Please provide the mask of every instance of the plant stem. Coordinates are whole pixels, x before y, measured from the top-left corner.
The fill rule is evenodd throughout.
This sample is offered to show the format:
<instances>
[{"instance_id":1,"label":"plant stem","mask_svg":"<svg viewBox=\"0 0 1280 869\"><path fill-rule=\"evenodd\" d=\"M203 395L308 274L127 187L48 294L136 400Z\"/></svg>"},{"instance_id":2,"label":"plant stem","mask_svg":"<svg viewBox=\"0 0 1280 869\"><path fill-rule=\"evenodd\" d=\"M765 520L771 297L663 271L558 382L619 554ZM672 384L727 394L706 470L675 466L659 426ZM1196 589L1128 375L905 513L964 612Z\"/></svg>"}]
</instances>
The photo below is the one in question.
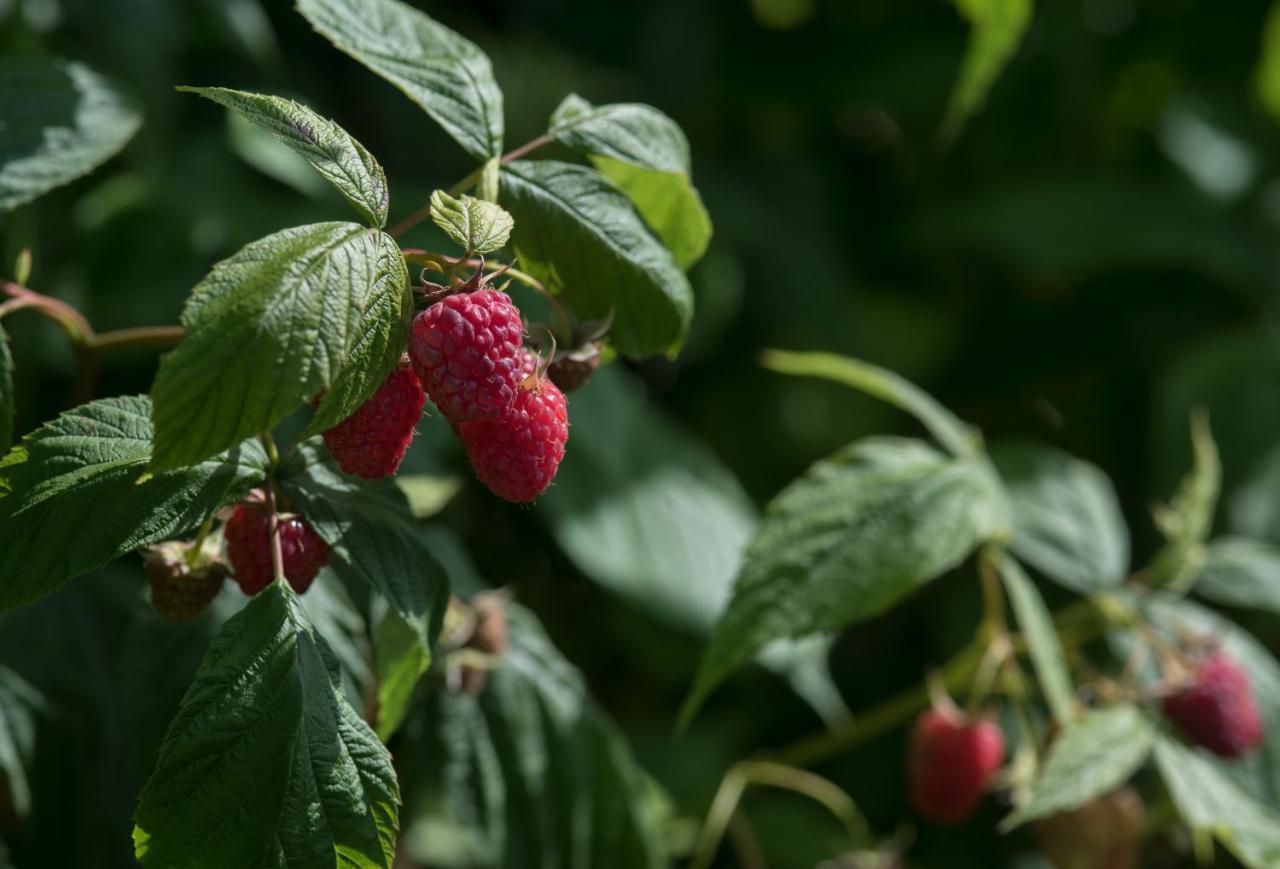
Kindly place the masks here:
<instances>
[{"instance_id":1,"label":"plant stem","mask_svg":"<svg viewBox=\"0 0 1280 869\"><path fill-rule=\"evenodd\" d=\"M772 754L771 758L782 763L797 766L809 766L822 762L892 730L928 705L929 699L927 685L919 684L903 691L859 715L853 716L832 729L808 736ZM985 640L980 633L969 644L957 652L941 669L942 683L952 692L974 677L985 652ZM1111 620L1094 599L1084 598L1063 609L1054 619L1055 628L1062 630L1081 630L1081 623L1087 620L1096 630L1100 614L1103 622Z\"/></svg>"},{"instance_id":2,"label":"plant stem","mask_svg":"<svg viewBox=\"0 0 1280 869\"><path fill-rule=\"evenodd\" d=\"M7 281L2 284L5 294L11 297L12 301L0 305L0 316L24 308L31 308L56 321L76 346L84 346L91 342L94 333L92 328L83 315L73 307L64 302L35 292L18 284Z\"/></svg>"},{"instance_id":3,"label":"plant stem","mask_svg":"<svg viewBox=\"0 0 1280 869\"><path fill-rule=\"evenodd\" d=\"M840 788L828 780L809 772L776 762L760 760L747 760L735 764L726 774L714 799L696 845L689 869L708 869L747 787L754 784L775 787L801 794L823 805L842 823L851 842L856 847L864 847L872 842L871 830L853 800Z\"/></svg>"},{"instance_id":4,"label":"plant stem","mask_svg":"<svg viewBox=\"0 0 1280 869\"><path fill-rule=\"evenodd\" d=\"M180 343L185 333L184 326L167 326L136 327L97 333L92 338L91 347L98 352L108 352L127 349L167 349Z\"/></svg>"},{"instance_id":5,"label":"plant stem","mask_svg":"<svg viewBox=\"0 0 1280 869\"><path fill-rule=\"evenodd\" d=\"M430 216L431 207L429 202L399 222L386 232L393 238L397 238ZM544 134L526 143L503 155L499 162L504 165L522 157L554 141L550 135ZM450 196L455 196L469 189L478 182L484 167L481 167L469 174L446 191Z\"/></svg>"},{"instance_id":6,"label":"plant stem","mask_svg":"<svg viewBox=\"0 0 1280 869\"><path fill-rule=\"evenodd\" d=\"M278 452L270 432L264 432L258 436L267 454L269 462L269 477L265 489L269 523L269 533L274 579L283 582L285 578L276 499L274 475L278 464Z\"/></svg>"}]
</instances>

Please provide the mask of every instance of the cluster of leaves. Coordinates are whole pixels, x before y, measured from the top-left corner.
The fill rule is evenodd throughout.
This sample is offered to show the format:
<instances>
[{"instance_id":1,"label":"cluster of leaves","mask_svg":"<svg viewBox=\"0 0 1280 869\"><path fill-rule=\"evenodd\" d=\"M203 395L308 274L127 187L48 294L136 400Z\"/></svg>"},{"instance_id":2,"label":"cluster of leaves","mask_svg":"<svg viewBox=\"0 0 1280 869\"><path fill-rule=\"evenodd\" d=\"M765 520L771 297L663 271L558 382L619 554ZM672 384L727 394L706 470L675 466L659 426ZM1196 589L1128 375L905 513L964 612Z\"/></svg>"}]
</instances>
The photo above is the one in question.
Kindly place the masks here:
<instances>
[{"instance_id":1,"label":"cluster of leaves","mask_svg":"<svg viewBox=\"0 0 1280 869\"><path fill-rule=\"evenodd\" d=\"M1030 697L1014 682L1007 701L1034 721L1054 721L1055 735L1020 728L1014 810L1001 826L1004 830L1086 805L1123 785L1150 759L1179 815L1204 845L1215 837L1248 867L1271 867L1280 861L1280 796L1273 758L1280 749L1280 663L1233 621L1188 599L1190 592L1227 607L1274 609L1280 559L1273 545L1247 536L1210 540L1220 475L1216 450L1203 418L1193 419L1194 465L1168 505L1154 513L1165 542L1146 567L1130 575L1130 540L1112 485L1101 469L1057 449L1028 442L1008 442L986 449L974 431L915 387L889 372L845 357L769 352L765 364L782 373L833 379L883 399L916 416L939 446L914 438L869 437L819 462L774 499L750 545L724 616L717 626L685 708L687 719L713 688L766 643L840 629L866 621L974 555L1000 577L1038 688ZM1162 675L1146 662L1153 641L1164 653L1192 640L1218 644L1248 672L1266 726L1266 741L1257 755L1230 763L1184 743L1152 709ZM1082 656L1081 613L1098 622L1124 675L1102 677ZM1023 565L1083 599L1054 616ZM974 638L979 652L992 642L991 621L1002 622L1002 605ZM961 684L974 670L963 666L946 670L953 688L984 689Z\"/></svg>"},{"instance_id":2,"label":"cluster of leaves","mask_svg":"<svg viewBox=\"0 0 1280 869\"><path fill-rule=\"evenodd\" d=\"M345 600L344 587L364 605L306 606L282 581L217 620L216 631L166 736L135 813L134 847L143 865L176 865L198 853L211 865L392 865L399 825L399 781L384 743L402 725L434 656L451 584L402 489L391 481L356 481L338 472L314 435L347 417L384 381L403 353L415 302L404 251L386 227L391 200L385 172L370 152L337 123L290 99L219 88L183 88L223 105L295 151L342 194L363 222L334 221L284 229L251 243L216 266L193 291L182 317L184 339L161 363L151 395L105 398L77 407L28 435L0 461L0 608L22 607L143 546L189 534L262 485L277 486L333 549L323 600ZM676 351L689 328L693 299L684 271L704 253L712 227L690 179L688 144L674 121L638 103L597 106L571 95L551 117L546 135L504 156L502 96L486 56L475 45L398 0L301 0L299 12L337 47L394 84L441 126L480 166L452 191L432 195L430 215L466 258L505 251L579 319L612 319L610 343L624 357ZM565 865L593 865L622 829L646 866L660 858L657 816L627 749L529 615L516 615L511 665L494 678L482 721L497 741L505 729L524 744L538 736L526 727L530 714L557 722L540 753L474 745L487 765L471 771L489 809L494 771L509 781L499 805L514 813L533 758L579 750L582 775L565 809L599 798L591 817L601 840L584 853L578 836L564 842ZM78 65L37 58L3 64L5 114L22 120L0 152L0 207L10 209L89 170L122 146L139 124L138 112L104 80ZM16 675L0 697L6 727L0 763L22 813L29 807L26 773L37 697ZM563 825L541 832L489 817L476 846L522 854ZM269 433L320 395L299 440L277 455ZM478 713L470 699L440 696L433 716L445 732ZM5 448L11 436L10 360L1 334L0 407ZM533 150L556 143L592 164L523 158ZM372 671L347 647L362 632L371 646Z\"/></svg>"}]
</instances>

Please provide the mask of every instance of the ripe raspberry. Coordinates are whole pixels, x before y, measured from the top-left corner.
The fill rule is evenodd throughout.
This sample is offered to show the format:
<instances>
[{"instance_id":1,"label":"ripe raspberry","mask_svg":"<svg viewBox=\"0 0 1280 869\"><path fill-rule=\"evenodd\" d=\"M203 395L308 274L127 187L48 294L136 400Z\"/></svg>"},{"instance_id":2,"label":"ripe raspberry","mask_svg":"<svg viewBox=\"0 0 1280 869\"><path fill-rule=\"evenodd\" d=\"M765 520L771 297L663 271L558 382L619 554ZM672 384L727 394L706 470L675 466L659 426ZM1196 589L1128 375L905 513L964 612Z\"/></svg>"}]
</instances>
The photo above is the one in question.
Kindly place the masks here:
<instances>
[{"instance_id":1,"label":"ripe raspberry","mask_svg":"<svg viewBox=\"0 0 1280 869\"><path fill-rule=\"evenodd\" d=\"M180 621L194 619L203 613L220 591L228 572L226 566L214 560L203 552L189 562L188 557L193 544L178 542L167 542L147 548L142 554L151 589L151 598L154 608L169 620Z\"/></svg>"},{"instance_id":2,"label":"ripe raspberry","mask_svg":"<svg viewBox=\"0 0 1280 869\"><path fill-rule=\"evenodd\" d=\"M919 715L911 734L908 757L908 785L910 801L917 812L931 822L942 825L962 823L972 815L980 803L989 781L1001 765L1004 749L1003 734L995 724L985 719L969 722L960 713L931 709Z\"/></svg>"},{"instance_id":3,"label":"ripe raspberry","mask_svg":"<svg viewBox=\"0 0 1280 869\"><path fill-rule=\"evenodd\" d=\"M540 361L537 354L527 349L522 349L521 354L519 371L521 384L528 378L536 374Z\"/></svg>"},{"instance_id":4,"label":"ripe raspberry","mask_svg":"<svg viewBox=\"0 0 1280 869\"><path fill-rule=\"evenodd\" d=\"M499 497L518 503L530 502L545 490L554 477L563 457L568 434L567 408L565 399L559 388L547 380L540 380L528 388L521 388L516 395L513 407L503 417L462 423L460 433L477 477Z\"/></svg>"},{"instance_id":5,"label":"ripe raspberry","mask_svg":"<svg viewBox=\"0 0 1280 869\"><path fill-rule=\"evenodd\" d=\"M238 583L246 594L254 595L271 583L274 577L271 550L269 516L264 506L255 502L239 504L224 529L228 557ZM297 593L304 593L329 559L330 548L301 517L290 514L280 514L279 525L283 567L286 579Z\"/></svg>"},{"instance_id":6,"label":"ripe raspberry","mask_svg":"<svg viewBox=\"0 0 1280 869\"><path fill-rule=\"evenodd\" d=\"M497 290L481 289L448 296L417 315L412 324L409 349L414 368L428 394L444 416L454 423L500 416L512 407L521 378L523 324L520 312L507 295Z\"/></svg>"},{"instance_id":7,"label":"ripe raspberry","mask_svg":"<svg viewBox=\"0 0 1280 869\"><path fill-rule=\"evenodd\" d=\"M1075 809L1050 816L1037 824L1036 833L1041 852L1056 869L1136 869L1140 864L1141 850L1146 814L1142 799L1133 788L1124 787Z\"/></svg>"},{"instance_id":8,"label":"ripe raspberry","mask_svg":"<svg viewBox=\"0 0 1280 869\"><path fill-rule=\"evenodd\" d=\"M553 362L548 369L548 374L552 381L565 393L572 392L584 386L591 378L601 364L600 349L598 342L592 342L579 350Z\"/></svg>"},{"instance_id":9,"label":"ripe raspberry","mask_svg":"<svg viewBox=\"0 0 1280 869\"><path fill-rule=\"evenodd\" d=\"M1226 758L1239 757L1259 745L1264 737L1264 727L1248 676L1240 666L1226 653L1218 651L1200 664L1191 683L1164 697L1162 707L1165 715L1174 722L1190 741Z\"/></svg>"},{"instance_id":10,"label":"ripe raspberry","mask_svg":"<svg viewBox=\"0 0 1280 869\"><path fill-rule=\"evenodd\" d=\"M388 476L397 470L414 435L414 428L420 417L426 397L417 375L406 365L402 365L390 374L382 386L351 415L337 425L323 432L323 438L331 454L343 471L349 474L370 479Z\"/></svg>"}]
</instances>

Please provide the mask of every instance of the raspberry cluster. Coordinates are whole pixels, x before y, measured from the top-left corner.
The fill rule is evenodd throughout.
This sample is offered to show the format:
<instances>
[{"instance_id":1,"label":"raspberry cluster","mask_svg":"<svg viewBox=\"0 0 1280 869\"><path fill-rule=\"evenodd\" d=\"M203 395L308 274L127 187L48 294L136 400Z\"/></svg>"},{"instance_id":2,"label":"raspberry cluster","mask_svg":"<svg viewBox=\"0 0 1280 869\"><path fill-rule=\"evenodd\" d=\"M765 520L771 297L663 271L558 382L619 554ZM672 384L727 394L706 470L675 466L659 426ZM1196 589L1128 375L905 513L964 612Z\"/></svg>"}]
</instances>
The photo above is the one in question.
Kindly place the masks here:
<instances>
[{"instance_id":1,"label":"raspberry cluster","mask_svg":"<svg viewBox=\"0 0 1280 869\"><path fill-rule=\"evenodd\" d=\"M981 801L991 779L1001 765L1004 752L1004 736L996 724L986 719L968 719L959 710L931 708L919 716L910 735L908 758L908 790L911 804L922 817L936 824L949 825L962 823L973 815Z\"/></svg>"},{"instance_id":2,"label":"raspberry cluster","mask_svg":"<svg viewBox=\"0 0 1280 869\"><path fill-rule=\"evenodd\" d=\"M413 322L410 339L410 359L429 396L461 437L478 479L499 497L518 503L531 502L549 486L563 457L568 435L567 404L558 386L538 372L538 358L523 346L523 323L519 310L504 293L483 286L478 289L448 296L420 313Z\"/></svg>"},{"instance_id":3,"label":"raspberry cluster","mask_svg":"<svg viewBox=\"0 0 1280 869\"><path fill-rule=\"evenodd\" d=\"M254 499L238 505L224 528L228 559L236 580L246 595L254 595L266 588L274 579L270 533L270 514L264 505ZM278 519L283 572L290 585L299 595L307 590L330 557L330 547L303 518L293 514L280 514Z\"/></svg>"}]
</instances>

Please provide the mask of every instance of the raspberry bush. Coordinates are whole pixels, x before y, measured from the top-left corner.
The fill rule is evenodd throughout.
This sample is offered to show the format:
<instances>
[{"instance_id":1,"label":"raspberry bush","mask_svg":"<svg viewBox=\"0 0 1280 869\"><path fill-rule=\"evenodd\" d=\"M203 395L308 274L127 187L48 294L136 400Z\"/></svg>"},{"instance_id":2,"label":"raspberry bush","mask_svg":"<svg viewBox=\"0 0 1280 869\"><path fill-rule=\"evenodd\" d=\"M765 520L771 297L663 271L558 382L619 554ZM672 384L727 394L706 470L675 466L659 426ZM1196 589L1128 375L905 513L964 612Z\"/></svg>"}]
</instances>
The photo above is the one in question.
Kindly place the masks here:
<instances>
[{"instance_id":1,"label":"raspberry bush","mask_svg":"<svg viewBox=\"0 0 1280 869\"><path fill-rule=\"evenodd\" d=\"M928 311L928 353L917 359L889 327L917 302L886 301L880 283L959 280L949 260L918 265L916 227L905 264L870 250L910 195L862 221L869 240L826 237L821 209L798 206L807 174L778 157L788 139L827 131L819 149L847 158L913 132L821 70L803 86L822 123L791 123L799 98L732 107L734 127L703 134L727 153L751 145L759 161L737 165L761 198L724 196L727 225L752 241L741 262L714 247L683 130L657 107L563 93L596 56L562 64L495 39L492 54L403 0L298 0L289 23L326 54L342 100L320 110L299 99L196 83L176 95L218 128L278 208L242 205L245 190L202 178L222 144L183 129L183 153L162 155L145 127L165 114L83 63L29 53L0 57L0 250L14 255L0 310L0 867L528 867L896 866L1045 865L1066 869L1201 865L1280 867L1280 667L1265 641L1280 606L1280 459L1249 480L1218 457L1219 405L1187 415L1177 402L1216 377L1244 395L1270 353L1217 355L1164 397L1178 474L1147 522L1099 466L1058 448L993 432L1043 428L970 397L955 411L892 370L841 354L766 349L748 322L812 347L854 341L914 372L936 366L941 327L967 317L982 325L982 378L1020 369L1030 341L987 309ZM139 295L152 292L147 270L103 255L61 270L36 241L34 211L127 146L150 155L50 218L121 244L120 218L163 187L164 208L140 250L183 250L184 305L178 325L126 324L139 299L91 312L75 288L118 269ZM1105 258L1120 255L1108 218L1124 191L1104 176L1102 205L1045 233L1010 199L928 217L987 241L1009 230L1037 306L1061 291L1059 270L1099 268L1068 245L1101 223ZM1032 19L1030 2L955 2L974 34L937 140L953 145ZM1210 219L1229 223L1233 179L1266 163L1201 122L1190 99L1163 115L1157 145L1216 196ZM270 52L280 8L252 2L129 17L161 57L173 15L245 42L242 80L292 68ZM638 31L672 81L709 59L685 45L711 7L661 3L661 26ZM1125 115L1119 134L1079 139L1132 159L1132 108L1175 80L1146 60L1120 76L1099 115ZM867 325L814 289L837 248L877 262L865 293L885 316ZM1134 241L1140 263L1163 245L1240 280L1235 247L1197 228ZM59 329L75 364L32 374L23 399L67 379L73 399L34 418L18 404L15 376L46 357ZM739 389L709 377L672 402L661 398L701 357L761 374ZM778 30L822 4L753 2L732 13ZM23 21L91 12L107 20L123 5L16 3ZM748 54L769 82L815 51L803 40L796 54ZM724 434L712 449L664 414L663 403ZM100 377L106 359L145 359L140 382ZM1089 321L1071 340L1093 354L1108 326ZM823 28L890 13L823 9ZM1223 414L1248 431L1265 415L1254 402ZM1094 29L1124 25L1096 2L1081 13ZM1178 198L1136 210L1142 226L1182 207ZM140 52L134 74L150 80L175 71ZM770 286L770 296L739 304L746 274ZM1051 197L1055 222L1073 214L1074 188ZM1187 160L1188 143L1211 142L1209 168ZM1152 349L1125 332L1125 365ZM1109 469L1134 489L1131 454ZM592 28L619 11L605 5L582 15ZM746 487L728 467L763 469ZM615 94L645 82L606 76ZM235 230L202 217L226 207ZM1067 252L1040 260L1050 234ZM530 97L554 84L558 105ZM900 172L922 187L933 173Z\"/></svg>"}]
</instances>

